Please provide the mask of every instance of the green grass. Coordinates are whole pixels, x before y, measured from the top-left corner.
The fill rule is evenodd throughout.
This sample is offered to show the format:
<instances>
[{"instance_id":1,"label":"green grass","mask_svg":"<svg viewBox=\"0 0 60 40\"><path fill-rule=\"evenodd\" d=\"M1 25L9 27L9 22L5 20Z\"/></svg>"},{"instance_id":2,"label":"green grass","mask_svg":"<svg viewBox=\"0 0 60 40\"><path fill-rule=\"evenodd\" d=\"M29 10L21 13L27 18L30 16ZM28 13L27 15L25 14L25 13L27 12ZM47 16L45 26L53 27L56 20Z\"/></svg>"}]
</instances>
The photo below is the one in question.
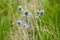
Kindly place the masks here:
<instances>
[{"instance_id":1,"label":"green grass","mask_svg":"<svg viewBox=\"0 0 60 40\"><path fill-rule=\"evenodd\" d=\"M45 14L43 16L40 17L40 19L37 20L32 20L34 21L33 24L31 25L31 30L28 29L29 35L30 35L30 40L60 40L60 0L38 0L39 3L41 2L41 7L39 8L33 9L35 10L38 9L38 10L44 9L45 10ZM16 39L13 36L15 35L9 35L10 33L12 31L13 34L13 30L15 31L15 29L12 30L11 24L12 24L11 21L13 21L15 23L17 19L21 19L21 20L24 20L20 17L20 12L19 11L17 11L17 7L18 7L18 5L20 5L23 6L24 10L26 6L25 5L28 4L29 1L27 3L25 3L25 0L18 0L17 2L16 0L9 0L9 1L7 0L4 1L4 0L2 0L0 1L0 40L8 40L9 39L9 40L12 40L15 39L15 40L24 40L25 39L25 37L28 39L29 39L29 37L28 37L27 32L25 32L26 30L21 31L22 29L24 29L22 25L22 28L16 30L20 30L20 31L17 31L16 35L18 35L18 39ZM33 16L32 17L34 18L35 15L35 13L34 13L35 11L32 10L31 9L28 9L31 10L31 12L33 13ZM14 38L9 39L8 37L10 37L10 36ZM18 27L16 25L13 25L13 27ZM19 16L16 16L16 14ZM19 39L20 37L21 39ZM23 32L23 31L25 31ZM18 33L20 33L18 34ZM26 34L24 35L24 34ZM19 35L21 35L19 36ZM8 38L6 39L6 38ZM31 1L30 1L31 2ZM22 13L21 13L22 14ZM15 33L15 32L14 33ZM25 33L24 32L25 32ZM8 35L9 35L9 36ZM26 35L26 36L25 35ZM17 38L17 37L16 37Z\"/></svg>"}]
</instances>

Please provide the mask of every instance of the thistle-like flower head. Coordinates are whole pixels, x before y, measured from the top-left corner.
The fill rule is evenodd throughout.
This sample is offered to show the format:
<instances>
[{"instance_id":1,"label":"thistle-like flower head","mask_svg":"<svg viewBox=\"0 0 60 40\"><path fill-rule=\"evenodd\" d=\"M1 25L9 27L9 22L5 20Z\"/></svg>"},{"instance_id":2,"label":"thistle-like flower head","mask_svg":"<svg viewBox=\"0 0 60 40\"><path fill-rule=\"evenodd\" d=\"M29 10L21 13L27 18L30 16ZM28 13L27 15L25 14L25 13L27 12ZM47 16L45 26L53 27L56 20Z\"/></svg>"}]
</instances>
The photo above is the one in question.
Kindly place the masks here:
<instances>
[{"instance_id":1,"label":"thistle-like flower head","mask_svg":"<svg viewBox=\"0 0 60 40\"><path fill-rule=\"evenodd\" d=\"M24 13L26 15L30 14L29 13L29 10L25 10Z\"/></svg>"},{"instance_id":2,"label":"thistle-like flower head","mask_svg":"<svg viewBox=\"0 0 60 40\"><path fill-rule=\"evenodd\" d=\"M31 25L25 22L24 25L25 28L29 28L30 26Z\"/></svg>"},{"instance_id":3,"label":"thistle-like flower head","mask_svg":"<svg viewBox=\"0 0 60 40\"><path fill-rule=\"evenodd\" d=\"M41 15L45 14L44 13L44 10L40 10L39 13Z\"/></svg>"},{"instance_id":4,"label":"thistle-like flower head","mask_svg":"<svg viewBox=\"0 0 60 40\"><path fill-rule=\"evenodd\" d=\"M23 10L22 6L18 6L18 10L21 11Z\"/></svg>"},{"instance_id":5,"label":"thistle-like flower head","mask_svg":"<svg viewBox=\"0 0 60 40\"><path fill-rule=\"evenodd\" d=\"M17 19L17 23L18 25L22 24L22 21L18 20Z\"/></svg>"}]
</instances>

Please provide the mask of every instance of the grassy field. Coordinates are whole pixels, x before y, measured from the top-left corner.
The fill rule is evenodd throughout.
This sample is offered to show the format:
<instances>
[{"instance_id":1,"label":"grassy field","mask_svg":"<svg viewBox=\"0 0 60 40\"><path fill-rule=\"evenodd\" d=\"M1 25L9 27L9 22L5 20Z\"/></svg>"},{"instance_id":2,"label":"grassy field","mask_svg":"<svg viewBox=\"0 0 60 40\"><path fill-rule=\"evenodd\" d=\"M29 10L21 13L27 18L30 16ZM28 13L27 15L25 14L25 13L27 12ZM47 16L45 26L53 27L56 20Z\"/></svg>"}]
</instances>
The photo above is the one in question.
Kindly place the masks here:
<instances>
[{"instance_id":1,"label":"grassy field","mask_svg":"<svg viewBox=\"0 0 60 40\"><path fill-rule=\"evenodd\" d=\"M60 0L0 0L0 40L60 40ZM23 25L18 26L20 25L17 25L16 21L18 20L22 20L24 24L25 20L24 21L25 17L21 17L21 15L24 13L17 10L19 9L17 9L19 5L23 7L24 10L22 11L29 10L32 14L33 15L28 18L28 22L32 23L30 28L27 29L23 27ZM34 18L39 15L36 14L37 9L38 10L44 10L44 15L42 15L39 19L35 20Z\"/></svg>"}]
</instances>

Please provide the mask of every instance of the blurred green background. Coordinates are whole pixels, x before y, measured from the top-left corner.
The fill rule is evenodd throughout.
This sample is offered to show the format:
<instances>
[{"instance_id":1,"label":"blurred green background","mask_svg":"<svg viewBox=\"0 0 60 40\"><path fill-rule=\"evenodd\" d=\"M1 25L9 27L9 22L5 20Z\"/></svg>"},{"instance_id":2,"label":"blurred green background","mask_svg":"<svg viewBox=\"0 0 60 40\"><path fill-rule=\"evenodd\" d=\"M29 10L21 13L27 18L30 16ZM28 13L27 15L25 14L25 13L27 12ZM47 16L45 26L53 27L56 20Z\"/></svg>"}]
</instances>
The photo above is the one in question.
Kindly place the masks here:
<instances>
[{"instance_id":1,"label":"blurred green background","mask_svg":"<svg viewBox=\"0 0 60 40\"><path fill-rule=\"evenodd\" d=\"M38 2L42 4L42 7L40 7L45 10L45 14L41 17L41 19L37 21L37 23L39 27L40 28L38 32L36 29L34 29L34 33L36 40L60 40L60 0L37 0ZM12 15L15 15L15 13L17 10L18 5L20 5L24 7L24 1L28 1L27 4L29 3L29 1L31 2L32 0L29 0L29 1L28 0L0 0L0 40L5 40L5 39L8 35L10 31L10 28L11 28ZM39 8L36 8L40 10ZM33 35L33 34L30 34ZM39 35L39 34L41 34ZM35 24L35 23L34 23ZM32 32L31 32L32 33Z\"/></svg>"}]
</instances>

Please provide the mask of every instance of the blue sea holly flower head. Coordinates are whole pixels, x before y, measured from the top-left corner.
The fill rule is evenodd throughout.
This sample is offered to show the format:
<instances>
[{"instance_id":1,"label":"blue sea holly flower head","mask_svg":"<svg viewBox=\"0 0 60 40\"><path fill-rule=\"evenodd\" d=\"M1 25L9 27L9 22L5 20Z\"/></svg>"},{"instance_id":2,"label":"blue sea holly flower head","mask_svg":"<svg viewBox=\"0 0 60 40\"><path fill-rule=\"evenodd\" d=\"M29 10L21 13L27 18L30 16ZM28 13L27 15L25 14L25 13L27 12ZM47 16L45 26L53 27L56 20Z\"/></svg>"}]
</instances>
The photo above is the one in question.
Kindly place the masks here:
<instances>
[{"instance_id":1,"label":"blue sea holly flower head","mask_svg":"<svg viewBox=\"0 0 60 40\"><path fill-rule=\"evenodd\" d=\"M45 14L44 13L44 10L40 10L39 13L41 15Z\"/></svg>"},{"instance_id":2,"label":"blue sea holly flower head","mask_svg":"<svg viewBox=\"0 0 60 40\"><path fill-rule=\"evenodd\" d=\"M18 25L22 24L22 21L18 20L17 19L17 23Z\"/></svg>"},{"instance_id":3,"label":"blue sea holly flower head","mask_svg":"<svg viewBox=\"0 0 60 40\"><path fill-rule=\"evenodd\" d=\"M24 11L23 10L22 6L18 6L18 10L20 11Z\"/></svg>"},{"instance_id":4,"label":"blue sea holly flower head","mask_svg":"<svg viewBox=\"0 0 60 40\"><path fill-rule=\"evenodd\" d=\"M23 16L23 18L27 16L28 17L29 18L33 15L30 11L28 14L28 15L25 14L25 10L21 16L22 18Z\"/></svg>"},{"instance_id":5,"label":"blue sea holly flower head","mask_svg":"<svg viewBox=\"0 0 60 40\"><path fill-rule=\"evenodd\" d=\"M24 25L25 28L29 28L30 26L31 25L25 22Z\"/></svg>"},{"instance_id":6,"label":"blue sea holly flower head","mask_svg":"<svg viewBox=\"0 0 60 40\"><path fill-rule=\"evenodd\" d=\"M29 14L29 10L25 10L24 13L26 16Z\"/></svg>"},{"instance_id":7,"label":"blue sea holly flower head","mask_svg":"<svg viewBox=\"0 0 60 40\"><path fill-rule=\"evenodd\" d=\"M28 17L32 16L32 14L29 10L25 10L21 16L23 17L28 16Z\"/></svg>"}]
</instances>

